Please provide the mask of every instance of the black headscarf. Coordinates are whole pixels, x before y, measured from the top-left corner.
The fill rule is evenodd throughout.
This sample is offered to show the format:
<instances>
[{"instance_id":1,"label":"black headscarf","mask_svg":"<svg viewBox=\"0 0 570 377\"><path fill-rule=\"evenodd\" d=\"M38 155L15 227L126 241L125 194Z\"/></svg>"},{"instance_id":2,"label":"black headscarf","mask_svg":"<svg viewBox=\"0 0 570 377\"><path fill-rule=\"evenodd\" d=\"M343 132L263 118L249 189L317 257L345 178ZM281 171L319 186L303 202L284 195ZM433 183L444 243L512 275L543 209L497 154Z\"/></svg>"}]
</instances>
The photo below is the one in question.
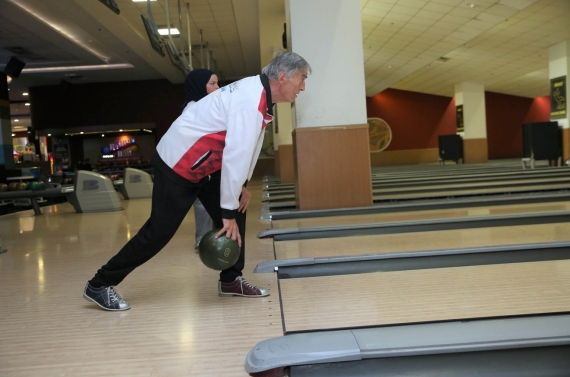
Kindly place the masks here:
<instances>
[{"instance_id":1,"label":"black headscarf","mask_svg":"<svg viewBox=\"0 0 570 377\"><path fill-rule=\"evenodd\" d=\"M189 73L185 80L184 85L186 96L186 102L184 106L191 101L198 101L207 95L206 87L211 77L215 73L207 69L195 69Z\"/></svg>"}]
</instances>

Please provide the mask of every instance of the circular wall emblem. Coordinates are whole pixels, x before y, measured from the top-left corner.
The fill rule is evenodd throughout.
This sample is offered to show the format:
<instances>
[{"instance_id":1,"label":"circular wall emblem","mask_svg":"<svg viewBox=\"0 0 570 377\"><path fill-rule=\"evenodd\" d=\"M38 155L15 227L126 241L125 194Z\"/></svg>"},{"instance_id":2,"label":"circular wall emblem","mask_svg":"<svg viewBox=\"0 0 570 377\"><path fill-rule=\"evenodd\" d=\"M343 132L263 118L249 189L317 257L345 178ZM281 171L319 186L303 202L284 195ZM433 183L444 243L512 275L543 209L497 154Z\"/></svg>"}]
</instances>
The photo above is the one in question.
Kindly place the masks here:
<instances>
[{"instance_id":1,"label":"circular wall emblem","mask_svg":"<svg viewBox=\"0 0 570 377\"><path fill-rule=\"evenodd\" d=\"M392 134L391 129L387 123L387 122L380 118L368 118L369 132L369 136L370 152L374 153L383 151L388 147L392 139Z\"/></svg>"}]
</instances>

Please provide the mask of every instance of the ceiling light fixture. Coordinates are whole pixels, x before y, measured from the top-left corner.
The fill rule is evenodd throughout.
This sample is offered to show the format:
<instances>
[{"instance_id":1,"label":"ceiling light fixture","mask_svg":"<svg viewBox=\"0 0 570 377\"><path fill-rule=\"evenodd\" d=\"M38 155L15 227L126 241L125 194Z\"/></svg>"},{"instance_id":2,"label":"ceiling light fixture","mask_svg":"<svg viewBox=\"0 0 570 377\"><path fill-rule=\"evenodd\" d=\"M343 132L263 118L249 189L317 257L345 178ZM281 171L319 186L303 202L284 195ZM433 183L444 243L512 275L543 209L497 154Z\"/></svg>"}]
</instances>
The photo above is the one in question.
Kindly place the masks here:
<instances>
[{"instance_id":1,"label":"ceiling light fixture","mask_svg":"<svg viewBox=\"0 0 570 377\"><path fill-rule=\"evenodd\" d=\"M56 72L74 70L78 70L82 71L87 70L117 69L131 68L135 67L133 65L126 63L122 63L120 64L106 64L96 65L74 66L56 67L34 68L23 69L22 73L52 72Z\"/></svg>"},{"instance_id":2,"label":"ceiling light fixture","mask_svg":"<svg viewBox=\"0 0 570 377\"><path fill-rule=\"evenodd\" d=\"M25 103L25 106L30 106L30 103Z\"/></svg>"},{"instance_id":3,"label":"ceiling light fixture","mask_svg":"<svg viewBox=\"0 0 570 377\"><path fill-rule=\"evenodd\" d=\"M22 95L24 96L28 96L29 94L26 92L25 91Z\"/></svg>"},{"instance_id":4,"label":"ceiling light fixture","mask_svg":"<svg viewBox=\"0 0 570 377\"><path fill-rule=\"evenodd\" d=\"M159 29L158 30L159 34L165 36L163 35L168 35L168 28L161 28ZM180 33L178 29L176 28L170 28L170 35L179 35Z\"/></svg>"},{"instance_id":5,"label":"ceiling light fixture","mask_svg":"<svg viewBox=\"0 0 570 377\"><path fill-rule=\"evenodd\" d=\"M18 122L19 122L19 119L16 119L13 121Z\"/></svg>"}]
</instances>

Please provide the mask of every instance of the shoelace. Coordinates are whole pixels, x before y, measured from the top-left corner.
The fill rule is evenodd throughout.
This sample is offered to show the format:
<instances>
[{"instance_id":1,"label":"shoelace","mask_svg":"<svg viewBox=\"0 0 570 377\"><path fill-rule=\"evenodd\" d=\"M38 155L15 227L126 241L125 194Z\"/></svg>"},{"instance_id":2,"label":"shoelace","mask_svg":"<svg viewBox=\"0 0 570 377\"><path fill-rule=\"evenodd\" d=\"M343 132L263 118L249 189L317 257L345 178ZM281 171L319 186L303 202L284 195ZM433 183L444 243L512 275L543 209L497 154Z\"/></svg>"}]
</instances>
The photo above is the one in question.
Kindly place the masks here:
<instances>
[{"instance_id":1,"label":"shoelace","mask_svg":"<svg viewBox=\"0 0 570 377\"><path fill-rule=\"evenodd\" d=\"M123 300L122 296L121 295L118 291L116 291L114 287L109 287L108 292L109 299L111 303L118 302L122 302Z\"/></svg>"},{"instance_id":2,"label":"shoelace","mask_svg":"<svg viewBox=\"0 0 570 377\"><path fill-rule=\"evenodd\" d=\"M250 283L241 276L240 276L236 279L239 279L241 283L247 285L249 287L254 289L258 287L256 286L255 286Z\"/></svg>"}]
</instances>

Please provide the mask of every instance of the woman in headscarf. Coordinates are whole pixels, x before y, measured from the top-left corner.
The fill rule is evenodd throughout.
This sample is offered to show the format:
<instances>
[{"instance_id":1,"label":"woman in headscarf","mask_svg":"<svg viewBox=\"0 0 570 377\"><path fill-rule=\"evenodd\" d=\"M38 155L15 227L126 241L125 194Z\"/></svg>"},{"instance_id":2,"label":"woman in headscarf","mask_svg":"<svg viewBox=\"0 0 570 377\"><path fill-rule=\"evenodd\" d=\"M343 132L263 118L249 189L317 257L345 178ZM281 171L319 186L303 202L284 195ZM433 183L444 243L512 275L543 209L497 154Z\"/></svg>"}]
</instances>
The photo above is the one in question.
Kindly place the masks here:
<instances>
[{"instance_id":1,"label":"woman in headscarf","mask_svg":"<svg viewBox=\"0 0 570 377\"><path fill-rule=\"evenodd\" d=\"M188 106L190 106L212 92L219 88L217 75L207 69L195 69L189 73L185 80L184 85L186 96L186 101L182 107L181 111ZM213 221L198 198L193 205L194 210L196 227L195 242L195 248L197 249L200 241L204 235L206 233L214 228Z\"/></svg>"}]
</instances>

